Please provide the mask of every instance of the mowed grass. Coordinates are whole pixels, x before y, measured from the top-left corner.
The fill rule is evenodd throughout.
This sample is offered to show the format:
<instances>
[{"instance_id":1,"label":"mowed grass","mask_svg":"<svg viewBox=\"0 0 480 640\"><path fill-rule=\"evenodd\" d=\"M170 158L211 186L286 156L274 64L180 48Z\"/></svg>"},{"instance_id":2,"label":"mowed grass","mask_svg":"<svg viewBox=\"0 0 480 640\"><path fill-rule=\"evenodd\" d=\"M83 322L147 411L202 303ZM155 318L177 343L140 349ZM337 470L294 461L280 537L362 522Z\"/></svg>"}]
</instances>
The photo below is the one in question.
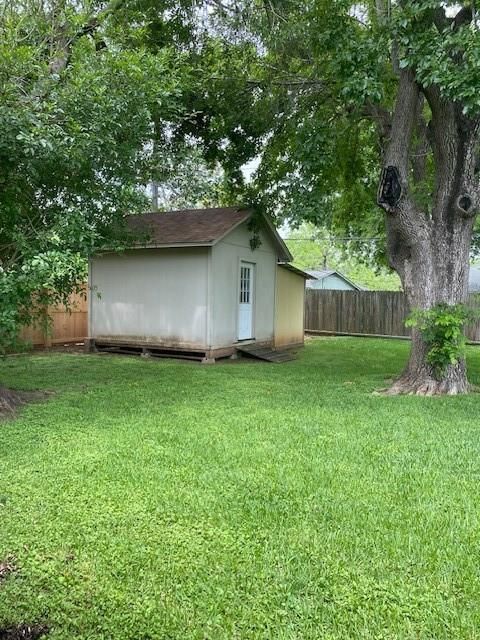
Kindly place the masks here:
<instances>
[{"instance_id":1,"label":"mowed grass","mask_svg":"<svg viewBox=\"0 0 480 640\"><path fill-rule=\"evenodd\" d=\"M458 398L393 398L371 394L402 368L409 348L407 342L331 338L311 340L295 362L278 365L250 361L226 362L214 366L116 356L53 354L9 358L0 363L0 380L18 388L55 390L50 400L24 408L16 420L0 424L0 558L15 555L19 569L0 585L0 627L21 622L48 622L51 640L276 639L480 639L480 395ZM480 382L480 348L469 350L470 378Z\"/></svg>"}]
</instances>

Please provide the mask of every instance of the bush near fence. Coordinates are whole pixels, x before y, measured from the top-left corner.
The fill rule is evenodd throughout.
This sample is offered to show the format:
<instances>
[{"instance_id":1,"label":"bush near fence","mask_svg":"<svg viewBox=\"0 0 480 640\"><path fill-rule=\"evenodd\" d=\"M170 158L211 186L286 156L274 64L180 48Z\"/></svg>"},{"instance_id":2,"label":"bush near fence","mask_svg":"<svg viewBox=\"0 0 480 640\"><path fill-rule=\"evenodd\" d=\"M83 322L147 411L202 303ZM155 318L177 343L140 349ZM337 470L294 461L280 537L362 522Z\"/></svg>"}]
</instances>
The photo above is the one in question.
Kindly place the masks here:
<instances>
[{"instance_id":1,"label":"bush near fence","mask_svg":"<svg viewBox=\"0 0 480 640\"><path fill-rule=\"evenodd\" d=\"M62 344L78 342L82 342L88 334L88 310L87 301L84 294L75 294L70 297L70 301L68 307L62 305L51 307L45 309L45 315L51 318L50 330L46 333L41 321L31 326L23 328L20 333L19 338L23 341L30 343L35 347L47 347L58 344Z\"/></svg>"},{"instance_id":2,"label":"bush near fence","mask_svg":"<svg viewBox=\"0 0 480 640\"><path fill-rule=\"evenodd\" d=\"M412 330L406 328L404 323L410 311L405 295L401 292L362 291L318 290L307 290L305 301L305 331L310 332L329 333L349 335L362 335L389 336L409 338ZM471 342L480 342L480 321L467 328L466 335ZM480 307L480 302L477 295L470 295L469 304L476 308Z\"/></svg>"}]
</instances>

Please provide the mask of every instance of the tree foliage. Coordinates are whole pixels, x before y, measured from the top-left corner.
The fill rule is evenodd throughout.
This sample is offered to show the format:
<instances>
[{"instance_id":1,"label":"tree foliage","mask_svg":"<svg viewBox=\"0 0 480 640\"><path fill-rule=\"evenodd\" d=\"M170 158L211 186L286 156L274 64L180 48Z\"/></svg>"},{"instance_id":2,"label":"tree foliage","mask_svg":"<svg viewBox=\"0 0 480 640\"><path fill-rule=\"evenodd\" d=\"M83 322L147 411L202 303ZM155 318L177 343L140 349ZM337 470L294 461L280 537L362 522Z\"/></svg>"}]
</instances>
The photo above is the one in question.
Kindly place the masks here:
<instances>
[{"instance_id":1,"label":"tree foliage","mask_svg":"<svg viewBox=\"0 0 480 640\"><path fill-rule=\"evenodd\" d=\"M426 1L389 3L382 0L360 3L343 0L310 0L305 2L241 0L221 3L206 0L196 3L201 6L210 5L209 29L192 35L204 83L196 84L188 110L199 114L195 120L176 129L176 136L190 135L211 160L217 159L227 167L236 197L255 202L273 216L294 225L306 220L352 238L385 236L384 220L375 204L382 159L390 134L400 71L414 68L420 82L437 87L446 99L456 99L467 114L478 111L479 36L472 24L469 3ZM411 190L420 206L431 214L435 172L432 150L427 146L427 127L415 131L413 172L417 175ZM254 156L260 160L253 184L245 185L238 168ZM386 261L384 245L379 242L369 260ZM424 103L425 126L432 115L428 103ZM358 254L365 254L362 242L357 243Z\"/></svg>"},{"instance_id":2,"label":"tree foliage","mask_svg":"<svg viewBox=\"0 0 480 640\"><path fill-rule=\"evenodd\" d=\"M186 81L176 56L167 47L153 54L144 47L127 48L115 39L116 30L110 22L118 5L101 6L71 2L61 3L19 2L12 0L2 4L0 19L0 309L0 348L6 346L16 335L19 324L28 320L48 302L64 300L73 289L85 281L85 256L95 248L115 241L119 219L127 212L143 209L147 205L142 186L150 177L153 154L151 141L154 115L163 128L181 113L179 84Z\"/></svg>"},{"instance_id":3,"label":"tree foliage","mask_svg":"<svg viewBox=\"0 0 480 640\"><path fill-rule=\"evenodd\" d=\"M474 322L479 316L478 311L463 304L451 305L441 303L427 310L415 309L407 319L406 326L418 328L422 335L428 348L427 355L427 361L432 367L437 377L441 378L447 368L451 365L457 365L465 356L466 345L467 341L464 332L465 326Z\"/></svg>"},{"instance_id":4,"label":"tree foliage","mask_svg":"<svg viewBox=\"0 0 480 640\"><path fill-rule=\"evenodd\" d=\"M358 257L360 242L334 236L322 227L317 227L311 223L302 223L297 229L288 231L286 243L294 257L294 264L303 269L317 270L326 267L339 270L355 283L369 290L391 290L398 291L401 286L398 275L381 265L368 265L365 260ZM363 239L362 242L369 256L372 252L371 245L375 245L380 239ZM351 246L354 241L356 246L351 251Z\"/></svg>"}]
</instances>

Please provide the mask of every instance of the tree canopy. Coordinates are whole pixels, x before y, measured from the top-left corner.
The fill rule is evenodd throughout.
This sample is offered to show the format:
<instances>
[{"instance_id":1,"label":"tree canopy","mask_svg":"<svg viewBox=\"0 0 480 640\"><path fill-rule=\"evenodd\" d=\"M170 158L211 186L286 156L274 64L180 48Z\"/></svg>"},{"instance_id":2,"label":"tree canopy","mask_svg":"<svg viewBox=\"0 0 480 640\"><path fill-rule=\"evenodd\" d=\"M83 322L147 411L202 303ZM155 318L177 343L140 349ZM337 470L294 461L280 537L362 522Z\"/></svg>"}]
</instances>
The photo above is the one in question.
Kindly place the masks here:
<instances>
[{"instance_id":1,"label":"tree canopy","mask_svg":"<svg viewBox=\"0 0 480 640\"><path fill-rule=\"evenodd\" d=\"M422 1L408 2L351 2L347 0L290 2L244 0L230 3L213 3L211 24L220 25L211 44L196 41L203 59L205 46L220 52L210 68L204 67L205 84L196 88L190 109L201 114L188 133L197 138L211 157L227 160L232 170L256 155L260 160L253 184L245 196L256 198L274 216L294 223L306 220L354 237L384 235L384 224L376 203L378 181L384 150L389 139L400 71L414 67L420 81L426 85L435 85L445 98L457 101L465 113L476 113L480 107L478 90L479 83L478 30L472 27L469 2L461 10L457 2ZM435 170L431 151L426 146L426 131L415 131L413 168L418 178L414 184L415 197L427 210L432 207L431 195ZM423 106L426 126L432 114L426 101Z\"/></svg>"},{"instance_id":2,"label":"tree canopy","mask_svg":"<svg viewBox=\"0 0 480 640\"><path fill-rule=\"evenodd\" d=\"M84 283L86 266L85 256L95 248L115 241L117 222L123 214L146 208L146 200L143 186L150 178L154 152L152 144L154 115L159 126L164 128L181 114L180 86L186 82L182 68L172 50L165 47L154 54L144 46L128 47L121 42L113 17L120 7L115 4L94 6L76 2L56 3L10 0L2 4L0 20L0 346L8 344L16 335L19 323L28 319L46 303L65 299L72 290Z\"/></svg>"}]
</instances>

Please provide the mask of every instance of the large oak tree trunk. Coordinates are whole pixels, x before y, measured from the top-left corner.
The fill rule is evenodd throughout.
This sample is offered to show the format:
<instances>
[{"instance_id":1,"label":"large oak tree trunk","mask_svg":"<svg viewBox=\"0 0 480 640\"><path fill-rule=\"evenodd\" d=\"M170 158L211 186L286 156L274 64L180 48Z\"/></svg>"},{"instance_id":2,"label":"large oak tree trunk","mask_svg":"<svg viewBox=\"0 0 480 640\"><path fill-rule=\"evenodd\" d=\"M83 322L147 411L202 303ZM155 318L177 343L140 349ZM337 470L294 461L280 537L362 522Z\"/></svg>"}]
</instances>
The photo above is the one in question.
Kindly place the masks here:
<instances>
[{"instance_id":1,"label":"large oak tree trunk","mask_svg":"<svg viewBox=\"0 0 480 640\"><path fill-rule=\"evenodd\" d=\"M384 168L379 188L378 203L386 211L387 253L391 265L400 276L411 309L427 310L441 303L451 305L467 302L468 292L469 258L473 226L479 200L478 183L475 168L478 123L463 115L460 106L444 101L434 88L423 88L418 85L412 71L401 71L396 107L393 115L388 146L385 151ZM391 394L412 393L428 395L466 393L469 389L465 362L461 359L456 365L450 365L440 374L436 373L427 361L428 349L419 331L414 328L410 358L406 369L390 390ZM435 182L431 208L426 211L416 203L410 187L416 177L415 166L411 156L412 140L424 113L424 97L431 111L431 119L427 130L435 164Z\"/></svg>"},{"instance_id":2,"label":"large oak tree trunk","mask_svg":"<svg viewBox=\"0 0 480 640\"><path fill-rule=\"evenodd\" d=\"M387 393L391 395L405 394L428 395L435 395L440 394L455 395L469 392L469 386L465 361L461 359L456 365L449 365L440 377L436 376L432 369L426 360L427 350L422 338L417 330L413 331L411 352L408 365L400 377L394 383Z\"/></svg>"},{"instance_id":3,"label":"large oak tree trunk","mask_svg":"<svg viewBox=\"0 0 480 640\"><path fill-rule=\"evenodd\" d=\"M469 252L470 244L466 236L462 241L458 241L454 246L444 241L437 244L432 243L429 251L420 251L415 260L411 259L402 274L403 285L411 308L425 310L442 303L453 305L466 302L468 294ZM427 360L428 348L419 330L414 328L412 332L412 341L409 361L403 373L390 390L390 394L411 393L424 395L445 394L459 394L468 392L469 388L465 361L461 358L457 364L448 366L441 375L437 374ZM462 235L469 236L472 232L466 228Z\"/></svg>"}]
</instances>

